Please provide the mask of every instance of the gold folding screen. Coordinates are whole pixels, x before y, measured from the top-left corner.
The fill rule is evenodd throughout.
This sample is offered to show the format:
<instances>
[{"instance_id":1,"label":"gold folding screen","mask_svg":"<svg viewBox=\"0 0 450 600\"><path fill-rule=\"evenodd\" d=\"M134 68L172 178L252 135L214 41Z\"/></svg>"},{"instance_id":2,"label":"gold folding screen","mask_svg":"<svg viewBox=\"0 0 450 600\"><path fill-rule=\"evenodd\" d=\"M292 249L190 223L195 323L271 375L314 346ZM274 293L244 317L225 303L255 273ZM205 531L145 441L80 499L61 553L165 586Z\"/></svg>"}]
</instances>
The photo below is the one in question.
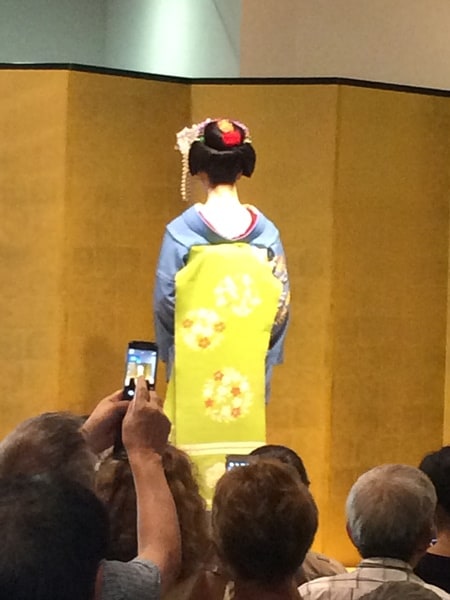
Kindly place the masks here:
<instances>
[{"instance_id":1,"label":"gold folding screen","mask_svg":"<svg viewBox=\"0 0 450 600\"><path fill-rule=\"evenodd\" d=\"M66 366L60 370L60 390L70 381L69 406L85 410L103 395L120 387L122 382L126 344L130 339L153 339L151 296L156 261L165 223L176 215L179 209L179 160L173 149L173 132L189 118L189 87L184 85L83 73L72 73L70 82L68 106L64 285L66 318L61 337L62 357Z\"/></svg>"},{"instance_id":2,"label":"gold folding screen","mask_svg":"<svg viewBox=\"0 0 450 600\"><path fill-rule=\"evenodd\" d=\"M399 461L416 464L422 454L448 440L445 397L446 370L450 100L446 97L332 85L234 84L192 85L81 72L0 70L0 123L1 249L0 352L3 435L26 416L54 408L88 412L99 397L121 386L124 347L129 338L152 337L151 298L155 265L165 223L185 208L179 199L180 156L173 150L175 132L184 125L208 116L232 116L249 124L259 159L253 179L239 183L243 200L254 204L278 224L287 254L292 285L292 312L284 365L276 370L268 413L268 441L290 445L304 457L320 509L321 527L315 546L350 564L357 560L344 531L343 504L350 485L359 473L377 463ZM199 200L202 190L193 185L192 197ZM164 391L162 368L159 389Z\"/></svg>"},{"instance_id":3,"label":"gold folding screen","mask_svg":"<svg viewBox=\"0 0 450 600\"><path fill-rule=\"evenodd\" d=\"M64 401L59 401L60 334L63 321L63 293L61 275L63 269L65 181L68 82L69 74L65 72L0 71L0 279L1 283L0 304L0 356L1 434L6 433L22 419L38 412L64 405Z\"/></svg>"},{"instance_id":4,"label":"gold folding screen","mask_svg":"<svg viewBox=\"0 0 450 600\"><path fill-rule=\"evenodd\" d=\"M329 539L324 547L331 553L342 553L339 535L342 531L344 501L350 485L362 471L381 463L404 462L417 465L424 453L442 446L445 378L449 184L450 98L368 89L343 87L340 91L336 181L334 204L334 263L332 288L333 340L330 468ZM344 558L352 556L347 543Z\"/></svg>"}]
</instances>

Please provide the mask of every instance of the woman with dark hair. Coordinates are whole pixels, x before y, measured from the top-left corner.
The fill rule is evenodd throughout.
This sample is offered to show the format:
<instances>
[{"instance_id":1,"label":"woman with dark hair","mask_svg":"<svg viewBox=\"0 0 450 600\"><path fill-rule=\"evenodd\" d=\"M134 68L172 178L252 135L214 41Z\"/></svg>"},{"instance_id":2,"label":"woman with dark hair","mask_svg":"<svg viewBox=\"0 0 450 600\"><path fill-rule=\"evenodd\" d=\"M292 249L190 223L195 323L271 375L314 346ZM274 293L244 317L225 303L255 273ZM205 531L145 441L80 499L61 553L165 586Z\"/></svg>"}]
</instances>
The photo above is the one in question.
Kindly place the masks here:
<instances>
[{"instance_id":1,"label":"woman with dark hair","mask_svg":"<svg viewBox=\"0 0 450 600\"><path fill-rule=\"evenodd\" d=\"M2 534L2 552L0 558L0 599L52 600L93 600L95 591L98 571L104 559L108 536L108 522L105 508L94 493L75 481L48 473L37 475L22 475L0 478L0 523Z\"/></svg>"},{"instance_id":2,"label":"woman with dark hair","mask_svg":"<svg viewBox=\"0 0 450 600\"><path fill-rule=\"evenodd\" d=\"M199 177L206 191L206 201L190 207L167 226L158 263L154 299L155 328L161 357L166 363L170 383L165 405L175 426L176 444L191 448L208 482L206 486L211 493L225 455L252 448L265 440L264 401L268 399L272 367L282 362L289 307L289 286L284 253L277 228L254 206L241 204L236 184L241 175L250 177L254 169L256 156L247 127L235 120L208 120L183 130L177 135L177 146L183 157L182 196L186 197L186 177L188 172Z\"/></svg>"},{"instance_id":3,"label":"woman with dark hair","mask_svg":"<svg viewBox=\"0 0 450 600\"><path fill-rule=\"evenodd\" d=\"M258 457L278 460L293 467L296 470L302 481L308 488L310 484L309 478L303 462L299 455L289 447L282 445L269 444L257 448L250 452L249 456L256 456Z\"/></svg>"},{"instance_id":4,"label":"woman with dark hair","mask_svg":"<svg viewBox=\"0 0 450 600\"><path fill-rule=\"evenodd\" d=\"M416 567L415 572L425 581L441 588L450 593L450 446L444 446L440 450L427 454L418 467L431 479L436 491L437 497L436 519L437 537L435 544L431 545Z\"/></svg>"}]
</instances>

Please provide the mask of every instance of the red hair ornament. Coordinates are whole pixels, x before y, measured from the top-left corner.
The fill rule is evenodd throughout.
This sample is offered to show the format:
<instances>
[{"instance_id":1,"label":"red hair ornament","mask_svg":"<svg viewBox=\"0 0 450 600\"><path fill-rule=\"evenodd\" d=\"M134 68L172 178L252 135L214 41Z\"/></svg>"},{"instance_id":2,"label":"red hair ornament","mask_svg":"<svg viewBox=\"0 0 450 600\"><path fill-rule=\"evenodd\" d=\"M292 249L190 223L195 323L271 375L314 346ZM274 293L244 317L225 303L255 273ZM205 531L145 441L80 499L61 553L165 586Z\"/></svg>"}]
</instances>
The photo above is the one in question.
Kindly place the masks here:
<instances>
[{"instance_id":1,"label":"red hair ornament","mask_svg":"<svg viewBox=\"0 0 450 600\"><path fill-rule=\"evenodd\" d=\"M222 134L222 139L225 145L228 146L235 146L241 144L241 134L238 130L234 130L232 131L226 132Z\"/></svg>"}]
</instances>

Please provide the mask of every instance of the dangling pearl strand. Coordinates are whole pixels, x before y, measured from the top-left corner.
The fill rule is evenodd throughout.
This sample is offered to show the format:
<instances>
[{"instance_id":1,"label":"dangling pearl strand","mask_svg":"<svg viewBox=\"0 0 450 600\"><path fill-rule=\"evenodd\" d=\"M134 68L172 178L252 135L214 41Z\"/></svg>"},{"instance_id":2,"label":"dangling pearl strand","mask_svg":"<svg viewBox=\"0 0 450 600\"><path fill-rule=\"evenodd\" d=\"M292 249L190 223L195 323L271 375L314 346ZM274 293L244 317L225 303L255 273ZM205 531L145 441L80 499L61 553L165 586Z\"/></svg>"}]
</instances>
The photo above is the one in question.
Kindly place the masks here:
<instances>
[{"instance_id":1,"label":"dangling pearl strand","mask_svg":"<svg viewBox=\"0 0 450 600\"><path fill-rule=\"evenodd\" d=\"M189 192L188 177L189 170L188 165L188 154L183 152L182 157L182 169L181 182L180 187L181 197L184 202L188 201Z\"/></svg>"}]
</instances>

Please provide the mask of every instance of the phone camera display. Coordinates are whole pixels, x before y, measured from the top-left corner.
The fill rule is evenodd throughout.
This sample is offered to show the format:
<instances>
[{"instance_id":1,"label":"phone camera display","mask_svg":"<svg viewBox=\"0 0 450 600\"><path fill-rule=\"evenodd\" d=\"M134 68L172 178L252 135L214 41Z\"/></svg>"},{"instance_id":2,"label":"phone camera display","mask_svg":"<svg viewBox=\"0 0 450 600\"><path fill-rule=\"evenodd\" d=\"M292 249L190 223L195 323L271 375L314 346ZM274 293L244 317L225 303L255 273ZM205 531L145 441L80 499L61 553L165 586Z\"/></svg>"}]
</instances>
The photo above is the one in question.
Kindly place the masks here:
<instances>
[{"instance_id":1,"label":"phone camera display","mask_svg":"<svg viewBox=\"0 0 450 600\"><path fill-rule=\"evenodd\" d=\"M143 376L146 380L149 388L153 388L155 384L157 361L157 352L154 350L147 350L130 347L127 354L127 363L124 384L124 397L131 400L134 396L136 381L138 377Z\"/></svg>"}]
</instances>

